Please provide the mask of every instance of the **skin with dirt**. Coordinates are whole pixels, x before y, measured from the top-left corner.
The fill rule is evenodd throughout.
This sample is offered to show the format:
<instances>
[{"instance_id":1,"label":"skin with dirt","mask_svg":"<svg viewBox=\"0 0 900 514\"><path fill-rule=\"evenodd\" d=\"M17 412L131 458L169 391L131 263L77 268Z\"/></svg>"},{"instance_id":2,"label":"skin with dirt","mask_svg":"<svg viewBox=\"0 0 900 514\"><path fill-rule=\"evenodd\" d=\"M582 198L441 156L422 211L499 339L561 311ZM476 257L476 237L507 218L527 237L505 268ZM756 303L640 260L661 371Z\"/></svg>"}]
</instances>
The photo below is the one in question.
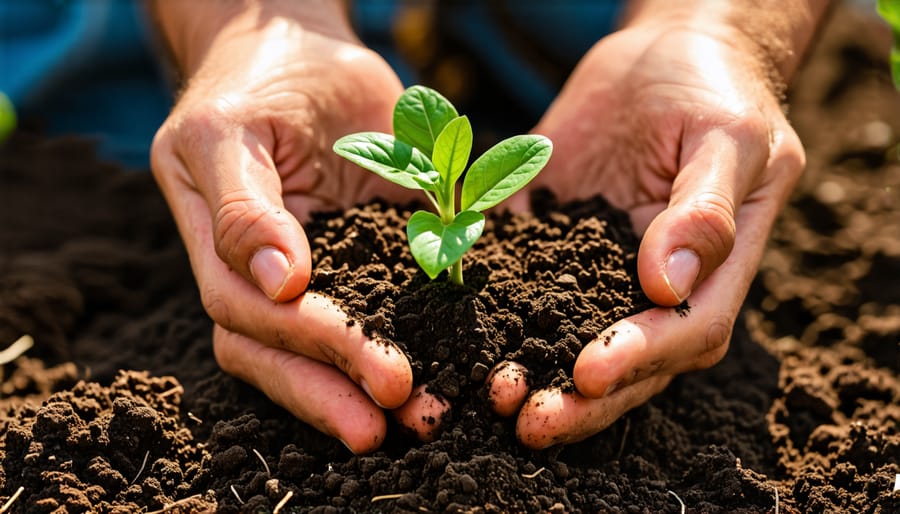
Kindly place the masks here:
<instances>
[{"instance_id":1,"label":"skin with dirt","mask_svg":"<svg viewBox=\"0 0 900 514\"><path fill-rule=\"evenodd\" d=\"M368 331L407 350L418 378L453 405L442 434L430 444L416 443L393 426L383 447L371 455L353 456L339 443L301 423L248 386L219 372L211 352L211 332L174 226L149 174L125 172L98 162L85 141L17 135L0 154L0 347L28 332L36 345L0 371L0 507L9 512L132 512L136 511L307 512L680 512L677 496L694 512L898 512L900 493L891 493L900 462L900 241L898 237L900 97L892 88L886 66L890 35L879 23L843 9L835 14L790 95L790 116L808 151L808 171L778 223L725 360L710 370L684 375L648 404L631 411L609 429L577 445L533 453L515 442L513 422L491 414L481 386L493 362L512 357L532 367L531 384L571 387L567 373L581 345L614 320L648 306L633 275L637 241L623 216L601 200L558 206L549 195L538 195L533 216L496 214L465 266L465 287L429 282L410 259L401 231L404 207L372 203L339 215L320 215L309 227L316 267L312 287L333 293Z\"/></svg>"}]
</instances>

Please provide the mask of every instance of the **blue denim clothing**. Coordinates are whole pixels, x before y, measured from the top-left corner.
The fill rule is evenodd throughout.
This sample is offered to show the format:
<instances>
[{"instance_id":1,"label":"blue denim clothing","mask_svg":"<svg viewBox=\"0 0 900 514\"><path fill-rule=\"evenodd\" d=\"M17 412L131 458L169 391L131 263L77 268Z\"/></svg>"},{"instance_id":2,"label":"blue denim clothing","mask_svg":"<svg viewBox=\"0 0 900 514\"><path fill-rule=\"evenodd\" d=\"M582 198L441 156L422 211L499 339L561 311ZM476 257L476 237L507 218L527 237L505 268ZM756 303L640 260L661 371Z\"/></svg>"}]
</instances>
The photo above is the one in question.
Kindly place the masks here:
<instances>
[{"instance_id":1,"label":"blue denim clothing","mask_svg":"<svg viewBox=\"0 0 900 514\"><path fill-rule=\"evenodd\" d=\"M126 0L2 0L0 4L0 90L8 96L21 119L37 120L48 134L76 133L96 140L99 153L106 158L117 160L130 167L147 168L149 164L149 145L156 130L165 118L172 102L172 95L163 78L151 48L149 26L141 2Z\"/></svg>"},{"instance_id":2,"label":"blue denim clothing","mask_svg":"<svg viewBox=\"0 0 900 514\"><path fill-rule=\"evenodd\" d=\"M139 169L149 167L149 143L171 107L172 94L164 78L142 2L130 0L0 0L0 92L7 94L21 119L39 120L48 134L76 133L96 139L100 155ZM533 118L545 109L561 84L558 78L548 80L541 60L530 61L531 54L541 54L543 62L558 59L571 65L598 39L614 29L622 4L619 0L511 0L488 2L480 0L451 0L435 2L439 7L436 24L441 37L453 40L454 51L476 56L479 82L504 91L496 97L510 101ZM421 71L408 64L394 42L395 23L402 10L418 3L393 0L358 0L352 5L353 21L362 39L390 62L407 85L422 81Z\"/></svg>"}]
</instances>

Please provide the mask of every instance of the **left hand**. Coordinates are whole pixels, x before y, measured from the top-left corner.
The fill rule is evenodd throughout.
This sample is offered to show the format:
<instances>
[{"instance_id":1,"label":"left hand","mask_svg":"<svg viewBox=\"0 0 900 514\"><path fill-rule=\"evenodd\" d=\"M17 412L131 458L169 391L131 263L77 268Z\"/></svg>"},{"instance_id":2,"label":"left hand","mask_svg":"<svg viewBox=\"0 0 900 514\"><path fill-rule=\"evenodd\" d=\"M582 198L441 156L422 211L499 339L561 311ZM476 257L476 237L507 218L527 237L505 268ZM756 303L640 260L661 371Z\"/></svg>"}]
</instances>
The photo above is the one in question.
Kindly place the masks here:
<instances>
[{"instance_id":1,"label":"left hand","mask_svg":"<svg viewBox=\"0 0 900 514\"><path fill-rule=\"evenodd\" d=\"M577 393L566 394L557 389L541 389L530 394L514 365L495 373L488 386L499 414L518 414L517 435L525 445L534 448L576 442L604 429L625 413L662 390L676 374L712 366L725 355L733 325L754 276L775 217L788 198L805 164L800 141L789 125L750 41L739 35L729 39L685 26L669 30L658 23L638 23L599 41L583 59L558 98L534 130L554 140L554 156L534 186L551 188L563 202L602 193L616 206L628 212L638 233L643 235L638 257L640 285L657 307L616 322L583 349L573 368ZM681 318L672 307L689 298L690 314Z\"/></svg>"}]
</instances>

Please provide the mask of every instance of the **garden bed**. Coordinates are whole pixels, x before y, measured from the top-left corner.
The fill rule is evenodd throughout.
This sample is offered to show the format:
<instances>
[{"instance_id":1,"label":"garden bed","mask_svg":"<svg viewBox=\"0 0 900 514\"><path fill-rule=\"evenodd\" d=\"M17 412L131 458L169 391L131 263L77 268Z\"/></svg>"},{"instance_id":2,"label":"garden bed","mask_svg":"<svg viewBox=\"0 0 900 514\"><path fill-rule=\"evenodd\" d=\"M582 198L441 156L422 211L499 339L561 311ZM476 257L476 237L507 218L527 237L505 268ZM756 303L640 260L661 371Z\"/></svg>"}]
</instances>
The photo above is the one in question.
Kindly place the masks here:
<instances>
[{"instance_id":1,"label":"garden bed","mask_svg":"<svg viewBox=\"0 0 900 514\"><path fill-rule=\"evenodd\" d=\"M88 142L17 134L0 153L0 347L30 333L36 345L0 370L0 508L10 499L9 512L203 511L566 512L680 512L679 498L692 512L899 512L900 493L891 493L900 465L900 172L896 150L900 125L900 99L887 76L888 31L873 19L843 8L834 15L790 95L790 117L808 150L808 170L777 225L725 360L714 368L677 378L665 392L627 415L603 433L570 447L534 452L516 444L511 423L489 413L479 390L486 369L509 353L536 366L543 361L542 342L554 342L556 365L540 370L546 382L565 383L560 371L590 335L617 318L648 306L635 284L633 263L636 241L624 218L600 200L562 207L541 195L535 217L498 215L491 220L466 269L466 289L430 283L413 267L362 265L374 255L404 254L402 234L363 238L378 227L402 227L397 207L361 206L341 218L320 216L311 227L317 268L312 287L337 293L363 325L397 339L415 359L417 376L453 402L453 411L438 439L425 445L410 440L394 428L380 451L361 457L295 419L248 386L219 372L212 355L210 320L205 316L174 224L149 174L124 172L96 160ZM434 337L437 329L417 319L425 305L436 309L430 319L444 319L453 311L478 329L435 339L428 356L410 342ZM354 296L340 262L362 274L366 295ZM507 242L517 239L533 242L516 258ZM436 294L450 294L454 302L433 302Z\"/></svg>"}]
</instances>

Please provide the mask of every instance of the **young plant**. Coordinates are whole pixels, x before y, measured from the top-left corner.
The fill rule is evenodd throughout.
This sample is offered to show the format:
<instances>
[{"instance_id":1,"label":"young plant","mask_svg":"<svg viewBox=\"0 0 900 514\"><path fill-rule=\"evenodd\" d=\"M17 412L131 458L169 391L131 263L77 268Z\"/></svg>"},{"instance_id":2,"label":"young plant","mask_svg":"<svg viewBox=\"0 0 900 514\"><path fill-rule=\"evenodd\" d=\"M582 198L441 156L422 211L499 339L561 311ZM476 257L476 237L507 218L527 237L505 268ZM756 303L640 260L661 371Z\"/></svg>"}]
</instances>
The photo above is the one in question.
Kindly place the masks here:
<instances>
[{"instance_id":1,"label":"young plant","mask_svg":"<svg viewBox=\"0 0 900 514\"><path fill-rule=\"evenodd\" d=\"M890 61L894 85L900 90L900 1L896 0L878 0L876 7L878 12L882 18L886 20L892 29L893 37L893 44L890 55Z\"/></svg>"},{"instance_id":2,"label":"young plant","mask_svg":"<svg viewBox=\"0 0 900 514\"><path fill-rule=\"evenodd\" d=\"M473 141L472 129L467 116L459 116L454 106L438 92L423 86L413 86L406 90L398 100L393 113L393 135L375 132L360 132L340 138L332 147L338 155L390 181L407 188L422 190L435 208L437 214L419 210L408 219L407 234L411 252L419 265L432 280L448 267L451 281L462 285L462 258L482 234L485 222L482 212L502 202L530 182L544 167L552 154L552 144L548 138L538 135L518 135L499 142L475 160L466 172ZM457 182L465 173L458 210L456 199Z\"/></svg>"}]
</instances>

